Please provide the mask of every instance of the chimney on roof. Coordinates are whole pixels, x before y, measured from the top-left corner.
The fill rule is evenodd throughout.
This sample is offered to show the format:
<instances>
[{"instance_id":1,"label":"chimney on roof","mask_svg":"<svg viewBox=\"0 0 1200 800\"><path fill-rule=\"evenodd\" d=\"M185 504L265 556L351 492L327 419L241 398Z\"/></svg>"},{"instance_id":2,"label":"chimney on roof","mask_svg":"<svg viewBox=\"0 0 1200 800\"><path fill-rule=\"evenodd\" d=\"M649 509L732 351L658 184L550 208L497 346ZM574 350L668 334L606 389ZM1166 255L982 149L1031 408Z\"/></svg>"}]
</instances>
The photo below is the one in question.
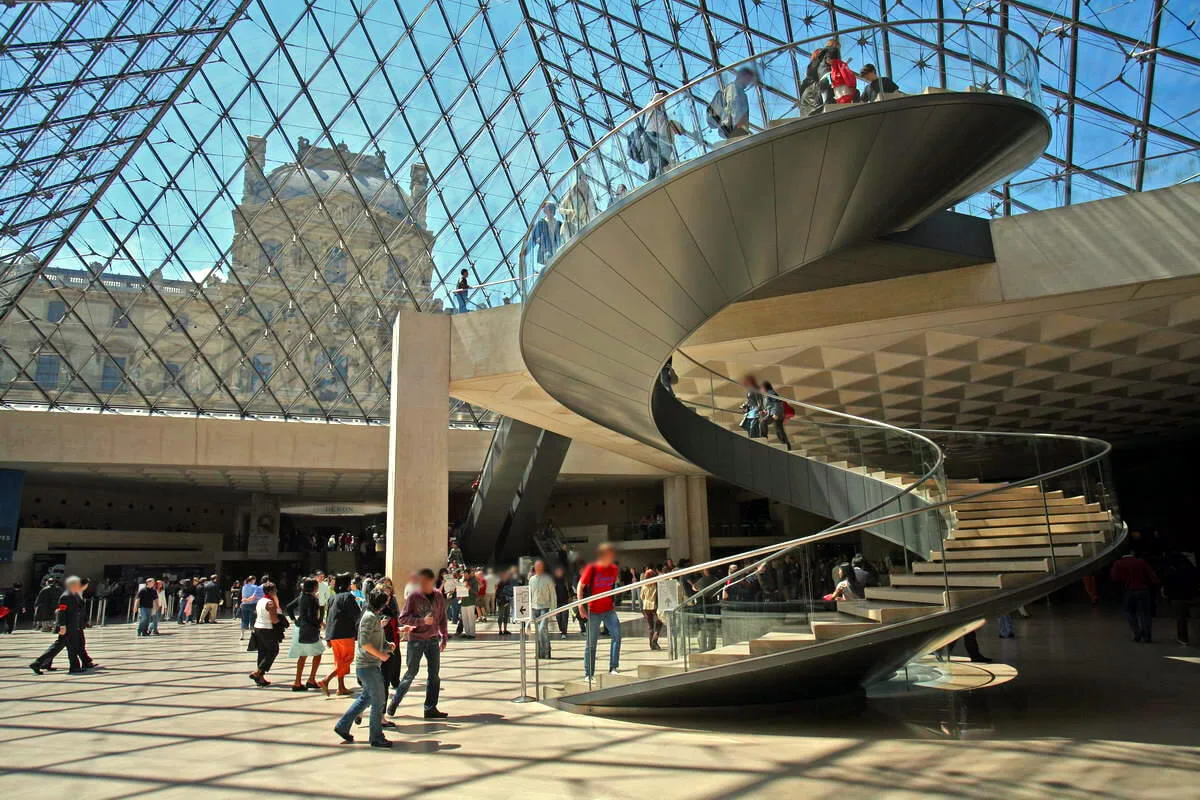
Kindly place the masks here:
<instances>
[{"instance_id":1,"label":"chimney on roof","mask_svg":"<svg viewBox=\"0 0 1200 800\"><path fill-rule=\"evenodd\" d=\"M248 202L256 198L265 184L265 177L264 173L266 150L266 138L258 136L251 135L246 138L246 162L244 174L243 203Z\"/></svg>"},{"instance_id":2,"label":"chimney on roof","mask_svg":"<svg viewBox=\"0 0 1200 800\"><path fill-rule=\"evenodd\" d=\"M422 228L426 228L426 198L429 188L429 174L428 167L420 161L412 165L410 171L410 193L411 203L410 214L415 224Z\"/></svg>"}]
</instances>

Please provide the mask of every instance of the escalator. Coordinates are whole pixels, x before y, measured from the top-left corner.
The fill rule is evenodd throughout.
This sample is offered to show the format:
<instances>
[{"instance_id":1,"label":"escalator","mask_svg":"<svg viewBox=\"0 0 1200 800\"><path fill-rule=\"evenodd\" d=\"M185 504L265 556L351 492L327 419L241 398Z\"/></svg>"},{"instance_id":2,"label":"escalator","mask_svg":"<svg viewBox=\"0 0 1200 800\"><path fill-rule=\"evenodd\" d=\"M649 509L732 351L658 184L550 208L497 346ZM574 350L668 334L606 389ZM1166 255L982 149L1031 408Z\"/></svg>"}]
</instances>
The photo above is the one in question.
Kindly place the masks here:
<instances>
[{"instance_id":1,"label":"escalator","mask_svg":"<svg viewBox=\"0 0 1200 800\"><path fill-rule=\"evenodd\" d=\"M510 562L533 551L543 514L570 444L570 439L514 419L503 418L495 431L466 520L459 532L459 543L469 564Z\"/></svg>"},{"instance_id":2,"label":"escalator","mask_svg":"<svg viewBox=\"0 0 1200 800\"><path fill-rule=\"evenodd\" d=\"M879 102L833 107L805 117L786 87L808 55L809 41L781 47L753 60L760 95L749 102L749 135L731 139L705 133L677 149L678 163L652 178L624 144L644 126L642 113L620 126L574 164L550 197L592 196L596 209L537 271L523 262L526 295L520 333L523 358L534 380L568 409L610 429L690 461L713 475L786 504L841 520L824 532L651 579L658 592L680 593L678 607L668 612L670 648L629 654L637 670L580 680L577 663L539 658L536 673L540 698L591 711L714 706L838 695L887 678L910 660L952 641L983 622L1075 580L1109 556L1124 536L1107 470L1107 443L1080 437L993 432L913 431L793 401L794 416L784 426L793 446L747 436L741 424L745 405L772 401L686 354L687 337L732 303L786 286L789 293L852 284L926 270L893 237L1036 161L1049 141L1050 127L1038 104L1036 58L1028 43L989 24L958 21L936 86ZM902 552L885 585L863 587L850 580L828 599L811 576L789 597L774 596L756 612L725 610L734 590L812 560L812 547L822 540L860 530L885 538ZM683 130L703 131L707 99L727 89L745 64L736 64L668 94L659 110ZM864 26L863 42L880 32L911 38L913 22ZM709 575L696 593L682 592L680 580ZM681 377L677 385L659 380L669 358Z\"/></svg>"}]
</instances>

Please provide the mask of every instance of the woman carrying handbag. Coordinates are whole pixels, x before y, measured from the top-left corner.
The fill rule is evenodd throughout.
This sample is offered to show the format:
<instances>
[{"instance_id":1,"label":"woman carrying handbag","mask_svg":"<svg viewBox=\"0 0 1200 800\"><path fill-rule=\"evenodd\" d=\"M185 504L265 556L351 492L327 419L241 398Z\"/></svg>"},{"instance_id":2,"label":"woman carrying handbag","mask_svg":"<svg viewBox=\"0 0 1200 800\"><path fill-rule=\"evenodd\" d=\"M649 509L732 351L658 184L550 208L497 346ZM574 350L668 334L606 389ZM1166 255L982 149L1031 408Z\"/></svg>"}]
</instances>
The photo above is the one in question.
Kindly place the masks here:
<instances>
[{"instance_id":1,"label":"woman carrying handbag","mask_svg":"<svg viewBox=\"0 0 1200 800\"><path fill-rule=\"evenodd\" d=\"M261 586L264 595L256 605L254 627L248 650L257 652L257 669L249 675L250 679L262 688L271 684L265 677L278 654L280 642L288 624L285 616L281 613L276 586L273 582L267 582Z\"/></svg>"}]
</instances>

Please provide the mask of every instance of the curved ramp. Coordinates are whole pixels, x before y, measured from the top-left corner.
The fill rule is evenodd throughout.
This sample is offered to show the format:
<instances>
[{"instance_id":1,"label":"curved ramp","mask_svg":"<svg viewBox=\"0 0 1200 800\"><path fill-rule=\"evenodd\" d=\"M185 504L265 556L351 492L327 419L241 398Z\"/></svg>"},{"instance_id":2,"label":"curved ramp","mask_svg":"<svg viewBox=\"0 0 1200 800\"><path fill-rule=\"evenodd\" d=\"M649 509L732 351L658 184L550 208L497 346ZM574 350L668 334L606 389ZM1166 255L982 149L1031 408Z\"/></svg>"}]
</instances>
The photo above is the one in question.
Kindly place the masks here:
<instances>
[{"instance_id":1,"label":"curved ramp","mask_svg":"<svg viewBox=\"0 0 1200 800\"><path fill-rule=\"evenodd\" d=\"M1044 149L1050 138L1049 125L1040 110L1023 100L980 92L908 96L880 103L849 106L807 119L786 122L690 161L644 186L594 220L557 254L527 299L520 330L521 352L534 379L559 402L586 418L668 452L673 452L653 421L650 396L663 363L692 332L729 304L801 269L819 269L818 262L850 246L906 228L1030 164ZM844 283L855 283L854 274L845 274Z\"/></svg>"}]
</instances>

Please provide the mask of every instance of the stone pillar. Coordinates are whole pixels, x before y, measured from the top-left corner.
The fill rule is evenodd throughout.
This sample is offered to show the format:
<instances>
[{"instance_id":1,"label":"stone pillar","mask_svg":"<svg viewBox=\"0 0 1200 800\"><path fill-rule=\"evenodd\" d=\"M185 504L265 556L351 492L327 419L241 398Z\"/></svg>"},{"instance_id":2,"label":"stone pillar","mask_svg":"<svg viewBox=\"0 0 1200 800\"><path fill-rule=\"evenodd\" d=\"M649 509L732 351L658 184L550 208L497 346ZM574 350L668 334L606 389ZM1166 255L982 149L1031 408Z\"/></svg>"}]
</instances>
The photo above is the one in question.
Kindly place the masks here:
<instances>
[{"instance_id":1,"label":"stone pillar","mask_svg":"<svg viewBox=\"0 0 1200 800\"><path fill-rule=\"evenodd\" d=\"M21 497L25 472L18 470L0 469L0 563L8 563L13 561L21 506Z\"/></svg>"},{"instance_id":2,"label":"stone pillar","mask_svg":"<svg viewBox=\"0 0 1200 800\"><path fill-rule=\"evenodd\" d=\"M400 587L414 569L444 567L447 552L448 532L448 396L450 369L450 315L404 311L398 314L393 329L391 360L388 493L386 555L387 572Z\"/></svg>"},{"instance_id":3,"label":"stone pillar","mask_svg":"<svg viewBox=\"0 0 1200 800\"><path fill-rule=\"evenodd\" d=\"M688 530L687 476L675 475L664 479L663 487L664 493L664 513L669 557L677 562L682 558L688 558L690 553Z\"/></svg>"},{"instance_id":4,"label":"stone pillar","mask_svg":"<svg viewBox=\"0 0 1200 800\"><path fill-rule=\"evenodd\" d=\"M711 559L710 533L707 487L707 475L690 475L686 477L687 487L688 535L690 558L697 564Z\"/></svg>"}]
</instances>

